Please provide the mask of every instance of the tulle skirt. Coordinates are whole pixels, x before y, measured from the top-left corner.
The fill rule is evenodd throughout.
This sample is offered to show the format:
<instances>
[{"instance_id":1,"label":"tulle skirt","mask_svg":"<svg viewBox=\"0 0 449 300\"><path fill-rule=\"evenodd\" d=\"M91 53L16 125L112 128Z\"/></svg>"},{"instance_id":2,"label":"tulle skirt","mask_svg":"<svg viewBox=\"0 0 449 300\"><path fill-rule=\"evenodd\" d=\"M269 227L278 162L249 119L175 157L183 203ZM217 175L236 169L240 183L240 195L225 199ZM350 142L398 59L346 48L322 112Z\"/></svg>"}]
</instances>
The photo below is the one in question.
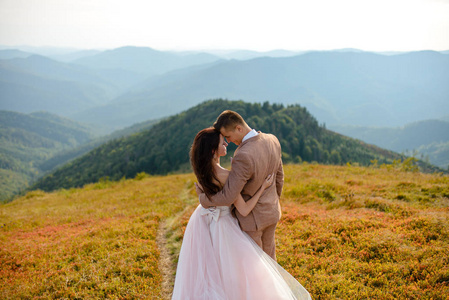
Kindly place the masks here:
<instances>
[{"instance_id":1,"label":"tulle skirt","mask_svg":"<svg viewBox=\"0 0 449 300\"><path fill-rule=\"evenodd\" d=\"M237 220L231 215L229 207L221 207L206 209L199 205L191 216L185 232L178 262L174 289L172 299L234 300L239 299L269 300L278 299L311 299L306 289L258 246L248 235L241 231Z\"/></svg>"}]
</instances>

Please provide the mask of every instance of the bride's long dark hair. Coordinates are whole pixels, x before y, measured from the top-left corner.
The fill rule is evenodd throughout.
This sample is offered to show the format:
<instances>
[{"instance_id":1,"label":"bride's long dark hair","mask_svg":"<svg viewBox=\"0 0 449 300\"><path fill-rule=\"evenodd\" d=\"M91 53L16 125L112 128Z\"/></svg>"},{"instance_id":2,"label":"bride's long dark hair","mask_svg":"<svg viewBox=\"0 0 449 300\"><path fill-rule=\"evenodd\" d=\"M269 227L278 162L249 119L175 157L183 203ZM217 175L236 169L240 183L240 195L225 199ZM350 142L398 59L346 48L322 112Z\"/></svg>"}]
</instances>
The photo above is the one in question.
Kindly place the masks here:
<instances>
[{"instance_id":1,"label":"bride's long dark hair","mask_svg":"<svg viewBox=\"0 0 449 300\"><path fill-rule=\"evenodd\" d=\"M197 134L193 142L190 152L190 159L193 170L206 195L209 197L215 194L221 190L222 186L219 186L219 181L216 174L213 161L214 154L217 152L220 140L220 132L217 131L212 127L201 130L198 134Z\"/></svg>"}]
</instances>

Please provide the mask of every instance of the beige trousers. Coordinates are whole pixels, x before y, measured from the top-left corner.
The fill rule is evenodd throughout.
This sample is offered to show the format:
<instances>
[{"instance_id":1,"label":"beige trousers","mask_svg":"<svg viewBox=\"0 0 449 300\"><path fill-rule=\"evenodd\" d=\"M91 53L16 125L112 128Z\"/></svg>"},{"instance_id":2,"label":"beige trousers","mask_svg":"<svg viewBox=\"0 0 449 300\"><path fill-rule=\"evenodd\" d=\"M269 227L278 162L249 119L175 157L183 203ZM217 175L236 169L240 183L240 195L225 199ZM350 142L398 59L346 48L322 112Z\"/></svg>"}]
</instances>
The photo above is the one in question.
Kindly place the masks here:
<instances>
[{"instance_id":1,"label":"beige trousers","mask_svg":"<svg viewBox=\"0 0 449 300\"><path fill-rule=\"evenodd\" d=\"M277 224L273 224L268 226L267 227L257 231L245 231L263 250L266 253L270 256L276 261L276 256L275 235L275 231Z\"/></svg>"}]
</instances>

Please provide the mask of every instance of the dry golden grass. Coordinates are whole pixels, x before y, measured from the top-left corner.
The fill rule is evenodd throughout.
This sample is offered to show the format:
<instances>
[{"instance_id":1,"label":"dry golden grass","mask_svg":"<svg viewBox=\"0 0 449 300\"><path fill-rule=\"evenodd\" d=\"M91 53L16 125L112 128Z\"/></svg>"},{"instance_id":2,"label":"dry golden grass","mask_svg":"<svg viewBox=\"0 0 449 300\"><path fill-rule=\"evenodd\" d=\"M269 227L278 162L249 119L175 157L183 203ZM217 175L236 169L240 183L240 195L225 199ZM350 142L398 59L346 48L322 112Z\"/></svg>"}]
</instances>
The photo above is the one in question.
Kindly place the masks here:
<instances>
[{"instance_id":1,"label":"dry golden grass","mask_svg":"<svg viewBox=\"0 0 449 300\"><path fill-rule=\"evenodd\" d=\"M314 299L447 299L449 292L449 177L436 174L423 174L416 172L405 172L390 166L380 167L330 166L303 164L285 166L285 185L282 200L283 216L277 230L278 261L309 290ZM115 182L104 181L81 188L48 193L35 191L0 207L0 299L167 299L171 293L175 266L186 224L197 203L193 185L195 179L192 174L153 177L140 175L134 179Z\"/></svg>"},{"instance_id":2,"label":"dry golden grass","mask_svg":"<svg viewBox=\"0 0 449 300\"><path fill-rule=\"evenodd\" d=\"M165 220L185 208L179 196L184 190L193 186L193 175L177 175L166 177L150 177L139 180L129 180L117 182L105 182L89 185L82 189L63 190L55 193L32 192L8 204L0 206L0 224L2 224L0 239L0 275L2 283L0 290L0 299L30 298L42 299L63 298L77 299L96 298L121 299L153 299L162 298L162 277L159 267L160 251L157 246L156 239L161 220Z\"/></svg>"},{"instance_id":3,"label":"dry golden grass","mask_svg":"<svg viewBox=\"0 0 449 300\"><path fill-rule=\"evenodd\" d=\"M279 263L295 276L311 293L314 299L447 299L449 295L449 177L415 172L405 172L392 168L335 167L308 164L300 166L285 166L286 181L283 200L283 217L277 229L277 244Z\"/></svg>"}]
</instances>

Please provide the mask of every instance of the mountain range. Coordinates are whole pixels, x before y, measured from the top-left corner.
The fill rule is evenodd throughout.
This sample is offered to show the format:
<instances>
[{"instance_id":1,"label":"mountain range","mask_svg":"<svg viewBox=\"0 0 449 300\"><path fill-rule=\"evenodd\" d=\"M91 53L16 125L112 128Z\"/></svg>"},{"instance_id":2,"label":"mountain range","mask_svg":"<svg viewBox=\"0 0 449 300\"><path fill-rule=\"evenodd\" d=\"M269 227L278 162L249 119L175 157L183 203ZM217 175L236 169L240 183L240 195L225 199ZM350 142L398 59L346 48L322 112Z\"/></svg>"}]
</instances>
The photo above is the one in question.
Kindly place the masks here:
<instances>
[{"instance_id":1,"label":"mountain range","mask_svg":"<svg viewBox=\"0 0 449 300\"><path fill-rule=\"evenodd\" d=\"M146 76L159 75L176 69L180 69L191 66L213 62L219 60L219 58L210 54L202 53L196 53L180 55L170 52L160 51L145 47L132 47L128 46L106 51L90 56L86 56L73 61L72 63L85 66L92 69L101 70L115 70L132 71Z\"/></svg>"},{"instance_id":2,"label":"mountain range","mask_svg":"<svg viewBox=\"0 0 449 300\"><path fill-rule=\"evenodd\" d=\"M0 109L28 113L36 111L47 111L67 117L84 111L89 108L102 106L124 93L132 86L160 73L197 64L203 64L218 60L219 58L209 54L199 53L187 55L182 55L159 51L148 48L130 47L123 47L89 55L76 59L70 63L58 61L39 55L33 55L15 50L0 50L0 61ZM89 122L94 123L99 127L108 126L106 132L112 132L111 128L118 129L117 126L109 126L94 121L99 118L94 116ZM149 120L145 118L134 121L139 122ZM133 125L131 122L122 127Z\"/></svg>"},{"instance_id":3,"label":"mountain range","mask_svg":"<svg viewBox=\"0 0 449 300\"><path fill-rule=\"evenodd\" d=\"M431 163L442 168L449 168L449 121L439 120L427 120L425 121L415 122L404 126L392 128L354 126L333 126L331 129L351 137L359 139L371 144L400 153L425 159Z\"/></svg>"},{"instance_id":4,"label":"mountain range","mask_svg":"<svg viewBox=\"0 0 449 300\"><path fill-rule=\"evenodd\" d=\"M77 65L63 63L41 56L33 55L26 58L16 58L8 60L0 60L0 109L28 113L39 111L48 111L57 114L66 116L71 113L103 104L119 94L119 90L108 80L99 76L93 71Z\"/></svg>"},{"instance_id":5,"label":"mountain range","mask_svg":"<svg viewBox=\"0 0 449 300\"><path fill-rule=\"evenodd\" d=\"M390 56L367 53L333 52L309 53L293 57L277 58L260 58L244 61L235 60L219 62L211 65L175 71L150 79L113 100L105 106L94 108L73 117L78 120L88 122L96 115L101 116L101 111L107 111L109 115L118 116L113 120L126 125L135 120L160 117L166 114L172 114L188 108L202 100L220 97L230 99L243 99L250 102L267 101L288 104L298 103L306 107L320 122L339 125L343 124L373 126L399 126L420 120L440 118L449 111L449 56L429 51ZM126 114L119 114L126 110Z\"/></svg>"},{"instance_id":6,"label":"mountain range","mask_svg":"<svg viewBox=\"0 0 449 300\"><path fill-rule=\"evenodd\" d=\"M421 120L438 119L448 115L449 107L449 56L438 52L424 51L393 55L384 55L352 50L303 53L295 56L275 57L259 57L247 60L228 60L206 53L174 53L139 47L124 47L92 54L85 53L82 57L68 63L37 56L0 60L1 109L27 112L46 110L111 131L150 119L156 119L178 113L203 101L216 98L241 99L249 102L266 101L287 104L299 104L305 107L321 122L331 125L384 126L400 126ZM296 53L284 52L284 56Z\"/></svg>"},{"instance_id":7,"label":"mountain range","mask_svg":"<svg viewBox=\"0 0 449 300\"><path fill-rule=\"evenodd\" d=\"M313 115L318 123L335 131L390 150L413 155L446 169L449 162L449 143L446 137L446 123L449 119L449 57L446 52L425 51L406 53L371 53L353 49L326 51L297 52L280 50L265 53L252 51L176 52L160 51L142 47L123 47L110 50L59 51L48 49L31 53L36 49L0 50L0 109L22 113L29 117L45 119L61 130L55 115L33 112L46 111L89 125L83 127L90 139L67 144L57 141L45 142L49 148L21 148L29 137L31 144L42 138L24 128L2 125L4 147L0 153L3 159L2 182L21 182L10 186L24 186L45 173L116 138L120 138L137 131L148 130L160 120L188 110L208 99L242 99L257 106L264 102L279 105L299 105ZM285 152L287 161L314 160L295 150ZM21 133L21 139L11 139L11 128ZM338 161L314 157L316 161L332 163ZM122 127L126 129L98 138L93 137L108 134ZM1 116L6 122L10 116L2 112ZM324 157L330 157L332 151L328 150ZM16 149L19 156L10 156Z\"/></svg>"}]
</instances>

